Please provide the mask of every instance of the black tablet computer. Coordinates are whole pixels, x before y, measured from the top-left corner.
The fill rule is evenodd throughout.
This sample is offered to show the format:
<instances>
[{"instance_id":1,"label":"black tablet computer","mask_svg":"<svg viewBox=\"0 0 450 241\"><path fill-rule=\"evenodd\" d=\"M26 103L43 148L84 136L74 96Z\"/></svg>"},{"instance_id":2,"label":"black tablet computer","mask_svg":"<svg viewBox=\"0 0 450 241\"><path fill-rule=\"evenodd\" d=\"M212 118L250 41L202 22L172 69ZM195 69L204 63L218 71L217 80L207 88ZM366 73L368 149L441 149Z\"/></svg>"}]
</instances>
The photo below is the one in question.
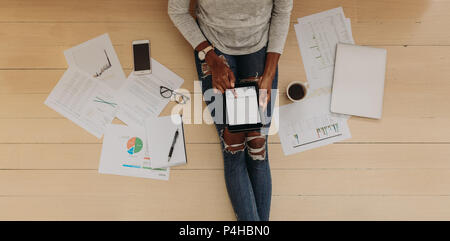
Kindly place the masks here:
<instances>
[{"instance_id":1,"label":"black tablet computer","mask_svg":"<svg viewBox=\"0 0 450 241\"><path fill-rule=\"evenodd\" d=\"M229 131L234 133L238 132L259 131L262 126L260 110L259 105L259 92L257 82L248 82L246 83L242 83L236 84L234 89L235 93L234 95L233 90L226 90L223 95L224 99L224 122L227 126Z\"/></svg>"}]
</instances>

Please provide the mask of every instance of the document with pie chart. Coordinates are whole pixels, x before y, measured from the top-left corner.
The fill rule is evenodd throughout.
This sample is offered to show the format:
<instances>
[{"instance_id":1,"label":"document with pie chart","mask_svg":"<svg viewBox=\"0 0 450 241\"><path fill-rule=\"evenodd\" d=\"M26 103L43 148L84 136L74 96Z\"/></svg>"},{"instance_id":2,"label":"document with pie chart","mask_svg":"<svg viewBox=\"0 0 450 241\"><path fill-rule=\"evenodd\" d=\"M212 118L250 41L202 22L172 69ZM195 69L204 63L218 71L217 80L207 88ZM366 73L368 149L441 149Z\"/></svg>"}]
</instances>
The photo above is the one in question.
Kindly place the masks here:
<instances>
[{"instance_id":1,"label":"document with pie chart","mask_svg":"<svg viewBox=\"0 0 450 241\"><path fill-rule=\"evenodd\" d=\"M151 168L151 157L149 156L146 142L147 140L145 129L140 127L131 127L123 125L110 124L106 129L104 136L103 145L100 162L99 173L149 178L163 180L168 180L169 176L169 168Z\"/></svg>"}]
</instances>

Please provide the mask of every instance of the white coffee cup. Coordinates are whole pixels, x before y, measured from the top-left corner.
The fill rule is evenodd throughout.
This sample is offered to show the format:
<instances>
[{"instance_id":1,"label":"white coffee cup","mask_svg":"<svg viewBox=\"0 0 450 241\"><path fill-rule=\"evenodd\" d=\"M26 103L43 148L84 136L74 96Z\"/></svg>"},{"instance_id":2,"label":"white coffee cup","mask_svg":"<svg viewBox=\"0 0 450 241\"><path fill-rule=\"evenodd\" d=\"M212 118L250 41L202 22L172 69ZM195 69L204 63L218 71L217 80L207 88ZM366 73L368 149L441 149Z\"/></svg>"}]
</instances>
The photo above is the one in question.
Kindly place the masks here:
<instances>
[{"instance_id":1,"label":"white coffee cup","mask_svg":"<svg viewBox=\"0 0 450 241\"><path fill-rule=\"evenodd\" d=\"M299 81L293 81L287 86L286 91L287 96L291 101L295 102L299 102L306 98L308 91L309 86L308 83L306 83Z\"/></svg>"}]
</instances>

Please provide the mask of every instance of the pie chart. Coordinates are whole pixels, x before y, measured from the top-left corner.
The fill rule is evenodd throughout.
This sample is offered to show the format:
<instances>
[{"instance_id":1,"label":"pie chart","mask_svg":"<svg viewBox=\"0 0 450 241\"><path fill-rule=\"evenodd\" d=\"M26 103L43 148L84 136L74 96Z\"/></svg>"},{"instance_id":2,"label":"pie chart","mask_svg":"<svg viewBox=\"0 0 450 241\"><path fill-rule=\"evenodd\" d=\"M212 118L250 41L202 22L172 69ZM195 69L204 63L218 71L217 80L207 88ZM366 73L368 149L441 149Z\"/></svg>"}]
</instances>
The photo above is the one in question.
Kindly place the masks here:
<instances>
[{"instance_id":1,"label":"pie chart","mask_svg":"<svg viewBox=\"0 0 450 241\"><path fill-rule=\"evenodd\" d=\"M132 155L141 151L143 147L143 144L142 140L138 137L133 137L129 139L127 143L127 152L131 155Z\"/></svg>"}]
</instances>

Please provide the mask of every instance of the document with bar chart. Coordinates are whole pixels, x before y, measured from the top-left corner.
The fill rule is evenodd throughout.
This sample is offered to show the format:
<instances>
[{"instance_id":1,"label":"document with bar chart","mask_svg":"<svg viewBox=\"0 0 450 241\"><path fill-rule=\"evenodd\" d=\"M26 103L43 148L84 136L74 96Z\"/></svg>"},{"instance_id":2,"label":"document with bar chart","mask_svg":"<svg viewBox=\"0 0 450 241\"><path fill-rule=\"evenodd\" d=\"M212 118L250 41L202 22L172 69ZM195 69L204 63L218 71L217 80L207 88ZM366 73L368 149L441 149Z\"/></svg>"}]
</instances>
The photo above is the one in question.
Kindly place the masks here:
<instances>
[{"instance_id":1,"label":"document with bar chart","mask_svg":"<svg viewBox=\"0 0 450 241\"><path fill-rule=\"evenodd\" d=\"M330 100L329 95L319 95L308 98L302 102L281 106L279 110L280 118L279 135L284 153L288 155L308 150L330 144L350 138L351 134L347 122L346 116L334 114L329 111Z\"/></svg>"}]
</instances>

